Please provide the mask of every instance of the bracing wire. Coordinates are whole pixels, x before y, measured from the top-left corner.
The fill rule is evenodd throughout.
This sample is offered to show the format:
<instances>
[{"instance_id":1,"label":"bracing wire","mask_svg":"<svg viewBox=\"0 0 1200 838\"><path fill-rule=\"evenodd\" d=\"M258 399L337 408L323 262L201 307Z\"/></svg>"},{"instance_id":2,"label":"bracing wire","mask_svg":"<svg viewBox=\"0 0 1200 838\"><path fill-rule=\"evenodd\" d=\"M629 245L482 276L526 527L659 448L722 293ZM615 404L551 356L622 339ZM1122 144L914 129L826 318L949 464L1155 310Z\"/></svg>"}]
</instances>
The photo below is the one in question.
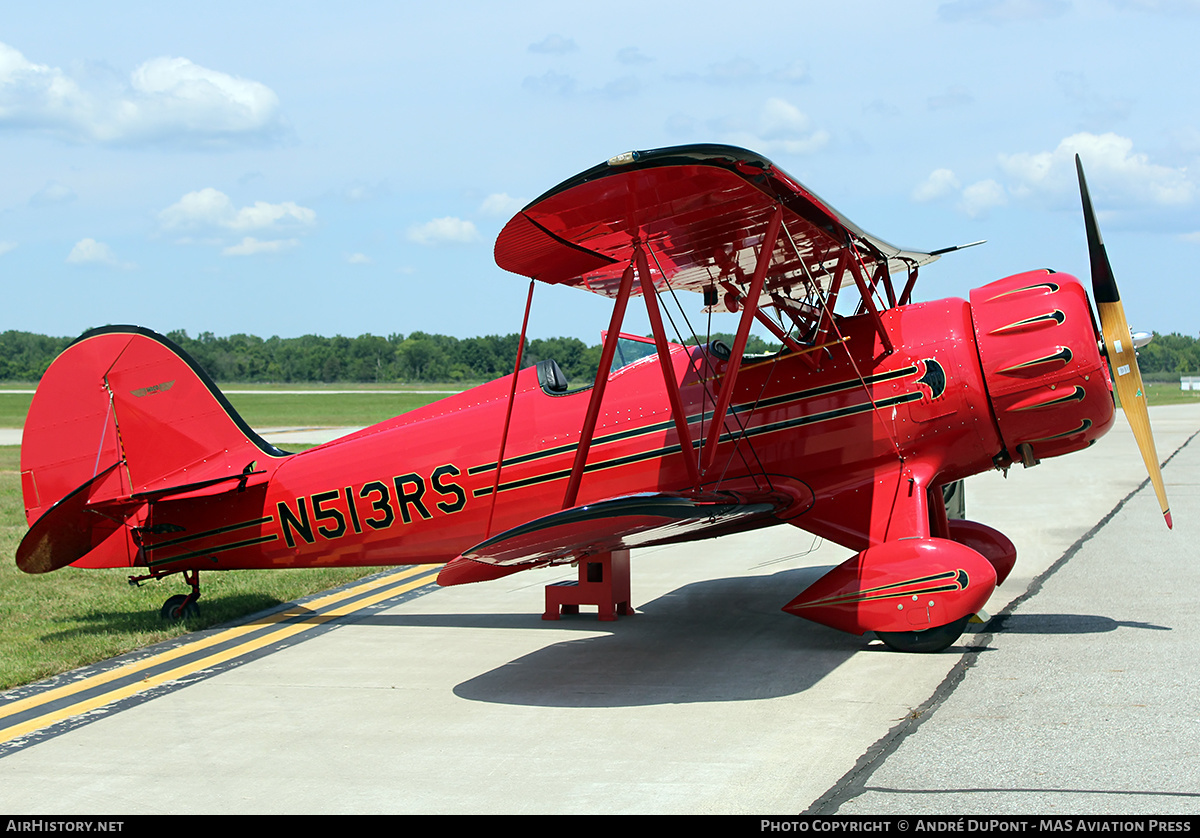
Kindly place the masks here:
<instances>
[{"instance_id":1,"label":"bracing wire","mask_svg":"<svg viewBox=\"0 0 1200 838\"><path fill-rule=\"evenodd\" d=\"M699 343L698 338L688 319L685 311L678 299L675 291L657 259L656 255L652 249L647 248L666 286L671 293L673 300L694 340ZM735 438L735 442L746 436L747 429L736 406L732 406L728 414L733 418L739 429L739 433ZM709 394L707 388L702 388L702 397L700 419L701 440L706 439L703 431L705 420L708 414L707 402ZM716 372L708 358L706 350L700 352L704 364L711 376L715 376ZM758 466L759 472L769 481L766 477L765 469L753 448L753 444L747 443ZM664 306L663 310L668 312L668 318L682 343L682 338L674 321L670 316L668 308ZM746 461L744 453L738 453L748 471L752 471L750 463ZM693 362L689 359L689 364L698 377L704 378ZM711 340L711 312L709 312L709 329L708 336ZM724 478L724 470L718 483ZM727 461L726 471L729 465ZM705 346L709 345L706 340ZM691 359L691 353L688 358Z\"/></svg>"},{"instance_id":2,"label":"bracing wire","mask_svg":"<svg viewBox=\"0 0 1200 838\"><path fill-rule=\"evenodd\" d=\"M845 347L846 354L868 400L880 424L884 428L900 462L904 463L904 457L900 449L898 442L891 428L884 419L875 400L872 396L870 389L866 383L853 354ZM836 333L844 348L847 340L841 333L833 314L826 309L831 327ZM857 255L852 241L848 239L847 244L853 254Z\"/></svg>"}]
</instances>

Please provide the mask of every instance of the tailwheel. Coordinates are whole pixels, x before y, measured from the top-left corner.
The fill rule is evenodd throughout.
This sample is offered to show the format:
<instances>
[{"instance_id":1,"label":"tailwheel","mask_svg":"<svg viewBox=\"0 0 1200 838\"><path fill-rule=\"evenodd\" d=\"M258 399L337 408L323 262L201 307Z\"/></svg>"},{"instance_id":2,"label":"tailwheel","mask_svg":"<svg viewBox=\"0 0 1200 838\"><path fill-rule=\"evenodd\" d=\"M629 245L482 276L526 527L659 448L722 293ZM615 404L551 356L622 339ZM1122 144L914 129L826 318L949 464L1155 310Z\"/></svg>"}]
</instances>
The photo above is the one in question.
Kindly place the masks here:
<instances>
[{"instance_id":1,"label":"tailwheel","mask_svg":"<svg viewBox=\"0 0 1200 838\"><path fill-rule=\"evenodd\" d=\"M160 611L160 617L164 620L170 621L187 620L199 615L198 604L188 595L174 595L167 600Z\"/></svg>"},{"instance_id":2,"label":"tailwheel","mask_svg":"<svg viewBox=\"0 0 1200 838\"><path fill-rule=\"evenodd\" d=\"M200 596L199 571L195 570L183 571L185 581L192 589L188 595L174 595L167 600L160 611L160 617L164 620L172 621L187 620L199 616L199 608L197 602Z\"/></svg>"},{"instance_id":3,"label":"tailwheel","mask_svg":"<svg viewBox=\"0 0 1200 838\"><path fill-rule=\"evenodd\" d=\"M876 636L890 649L901 652L925 653L942 651L952 645L961 635L971 618L970 614L956 621L943 625L919 631L888 632L876 631Z\"/></svg>"}]
</instances>

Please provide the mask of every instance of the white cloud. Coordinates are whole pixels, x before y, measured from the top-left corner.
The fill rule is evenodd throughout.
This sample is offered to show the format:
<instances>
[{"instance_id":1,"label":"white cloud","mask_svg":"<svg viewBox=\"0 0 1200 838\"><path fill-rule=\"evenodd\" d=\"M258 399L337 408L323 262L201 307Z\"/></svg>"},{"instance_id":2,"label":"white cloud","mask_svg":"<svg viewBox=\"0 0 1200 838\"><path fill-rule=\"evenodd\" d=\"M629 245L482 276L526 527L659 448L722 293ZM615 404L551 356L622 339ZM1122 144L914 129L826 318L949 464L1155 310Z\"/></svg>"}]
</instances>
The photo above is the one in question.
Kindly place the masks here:
<instances>
[{"instance_id":1,"label":"white cloud","mask_svg":"<svg viewBox=\"0 0 1200 838\"><path fill-rule=\"evenodd\" d=\"M282 129L278 97L265 85L197 65L186 58L162 57L147 60L117 85L88 88L59 68L33 63L15 49L0 42L0 127L22 130L48 131L72 142L118 144L168 141L210 145L270 137Z\"/></svg>"},{"instance_id":2,"label":"white cloud","mask_svg":"<svg viewBox=\"0 0 1200 838\"><path fill-rule=\"evenodd\" d=\"M522 208L527 202L510 196L506 193L493 193L485 198L480 207L480 212L485 215L493 217L510 217Z\"/></svg>"},{"instance_id":3,"label":"white cloud","mask_svg":"<svg viewBox=\"0 0 1200 838\"><path fill-rule=\"evenodd\" d=\"M964 189L958 208L972 219L984 216L994 207L1001 206L1007 203L1007 195L1003 186L993 180L989 179L972 184Z\"/></svg>"},{"instance_id":4,"label":"white cloud","mask_svg":"<svg viewBox=\"0 0 1200 838\"><path fill-rule=\"evenodd\" d=\"M811 119L797 108L784 100L772 97L766 103L763 110L763 127L761 133L763 139L791 153L809 153L823 147L829 141L829 134L822 130L817 130L813 128Z\"/></svg>"},{"instance_id":5,"label":"white cloud","mask_svg":"<svg viewBox=\"0 0 1200 838\"><path fill-rule=\"evenodd\" d=\"M644 54L637 46L631 46L620 49L617 54L617 58L620 63L628 65L640 65L650 63L655 60Z\"/></svg>"},{"instance_id":6,"label":"white cloud","mask_svg":"<svg viewBox=\"0 0 1200 838\"><path fill-rule=\"evenodd\" d=\"M779 98L771 98L766 101L759 115L757 129L753 131L733 131L728 137L729 142L768 154L781 151L790 154L808 154L819 150L828 144L830 136L827 131L816 129L809 117L787 101Z\"/></svg>"},{"instance_id":7,"label":"white cloud","mask_svg":"<svg viewBox=\"0 0 1200 838\"><path fill-rule=\"evenodd\" d=\"M316 219L315 211L298 205L293 202L285 202L278 204L256 201L253 206L244 207L238 211L231 224L231 229L240 230L264 229L295 224L303 226L312 226Z\"/></svg>"},{"instance_id":8,"label":"white cloud","mask_svg":"<svg viewBox=\"0 0 1200 838\"><path fill-rule=\"evenodd\" d=\"M226 194L210 187L186 194L175 204L160 212L159 219L164 229L183 229L201 227L221 228L237 232L294 227L311 227L316 221L315 211L290 201L276 204L258 201L252 205L238 209Z\"/></svg>"},{"instance_id":9,"label":"white cloud","mask_svg":"<svg viewBox=\"0 0 1200 838\"><path fill-rule=\"evenodd\" d=\"M159 221L165 229L175 229L199 226L225 226L224 222L236 216L236 212L231 201L227 195L213 188L205 188L198 191L187 193L177 202L159 213Z\"/></svg>"},{"instance_id":10,"label":"white cloud","mask_svg":"<svg viewBox=\"0 0 1200 838\"><path fill-rule=\"evenodd\" d=\"M761 74L757 64L752 60L740 56L736 56L728 60L710 65L705 81L715 84L737 84L759 80Z\"/></svg>"},{"instance_id":11,"label":"white cloud","mask_svg":"<svg viewBox=\"0 0 1200 838\"><path fill-rule=\"evenodd\" d=\"M177 245L197 245L218 247L224 245L227 241L219 237L204 237L182 236L174 240Z\"/></svg>"},{"instance_id":12,"label":"white cloud","mask_svg":"<svg viewBox=\"0 0 1200 838\"><path fill-rule=\"evenodd\" d=\"M968 89L961 85L952 85L942 93L927 99L927 105L930 110L944 110L955 109L973 104L974 98Z\"/></svg>"},{"instance_id":13,"label":"white cloud","mask_svg":"<svg viewBox=\"0 0 1200 838\"><path fill-rule=\"evenodd\" d=\"M921 202L943 199L958 194L957 209L972 218L984 217L991 209L1015 200L1040 202L1053 206L1072 206L1077 211L1079 196L1075 157L1078 153L1084 164L1092 197L1103 195L1104 204L1122 206L1126 209L1141 207L1174 209L1192 203L1197 196L1197 187L1184 168L1174 168L1152 163L1147 155L1133 152L1133 140L1111 133L1097 135L1084 132L1064 138L1053 151L999 155L998 162L1003 175L1002 182L992 179L980 180L959 191L959 178L949 169L938 169L912 191L913 200Z\"/></svg>"},{"instance_id":14,"label":"white cloud","mask_svg":"<svg viewBox=\"0 0 1200 838\"><path fill-rule=\"evenodd\" d=\"M609 98L617 99L635 95L641 91L643 86L641 81L637 76L627 75L608 82L599 89L600 93Z\"/></svg>"},{"instance_id":15,"label":"white cloud","mask_svg":"<svg viewBox=\"0 0 1200 838\"><path fill-rule=\"evenodd\" d=\"M573 77L550 70L538 77L530 76L522 80L522 88L536 94L555 94L567 96L575 92L576 88L576 83Z\"/></svg>"},{"instance_id":16,"label":"white cloud","mask_svg":"<svg viewBox=\"0 0 1200 838\"><path fill-rule=\"evenodd\" d=\"M566 97L578 95L589 97L599 96L610 99L619 99L637 95L643 88L643 82L635 75L626 75L611 80L598 87L582 88L573 76L550 70L539 76L528 76L522 80L522 88L536 95L556 95Z\"/></svg>"},{"instance_id":17,"label":"white cloud","mask_svg":"<svg viewBox=\"0 0 1200 838\"><path fill-rule=\"evenodd\" d=\"M75 244L66 259L67 263L79 265L96 264L122 268L130 268L135 266L129 263L124 263L119 260L108 245L90 238L84 238Z\"/></svg>"},{"instance_id":18,"label":"white cloud","mask_svg":"<svg viewBox=\"0 0 1200 838\"><path fill-rule=\"evenodd\" d=\"M1000 167L1015 183L1013 193L1021 196L1038 195L1059 196L1078 193L1074 156L1078 153L1081 157L1093 194L1100 188L1115 194L1122 200L1159 206L1178 206L1190 203L1196 196L1196 186L1188 177L1187 171L1151 163L1147 155L1133 152L1133 140L1111 133L1097 135L1084 132L1070 136L1062 140L1054 151L1000 155Z\"/></svg>"},{"instance_id":19,"label":"white cloud","mask_svg":"<svg viewBox=\"0 0 1200 838\"><path fill-rule=\"evenodd\" d=\"M76 193L68 187L55 181L50 181L31 197L29 203L37 207L68 203L76 199Z\"/></svg>"},{"instance_id":20,"label":"white cloud","mask_svg":"<svg viewBox=\"0 0 1200 838\"><path fill-rule=\"evenodd\" d=\"M1038 20L1059 17L1070 9L1070 4L1064 0L953 0L938 7L938 15L944 20L951 22L969 22L1002 23L1023 20Z\"/></svg>"},{"instance_id":21,"label":"white cloud","mask_svg":"<svg viewBox=\"0 0 1200 838\"><path fill-rule=\"evenodd\" d=\"M1137 12L1156 13L1171 16L1191 16L1200 13L1200 0L1116 0L1115 5L1119 8L1130 9Z\"/></svg>"},{"instance_id":22,"label":"white cloud","mask_svg":"<svg viewBox=\"0 0 1200 838\"><path fill-rule=\"evenodd\" d=\"M262 241L252 237L244 237L240 244L227 247L222 251L223 255L232 256L247 256L268 253L276 253L299 246L299 241L294 238L290 239Z\"/></svg>"},{"instance_id":23,"label":"white cloud","mask_svg":"<svg viewBox=\"0 0 1200 838\"><path fill-rule=\"evenodd\" d=\"M191 132L214 134L236 133L262 130L275 116L279 105L277 95L263 84L238 78L197 65L185 58L160 57L145 62L132 73L131 80L133 90L143 98L133 103L136 109L132 116L147 128L152 126L160 129L172 123Z\"/></svg>"},{"instance_id":24,"label":"white cloud","mask_svg":"<svg viewBox=\"0 0 1200 838\"><path fill-rule=\"evenodd\" d=\"M793 61L789 64L782 68L773 72L772 76L776 81L796 84L805 83L810 81L810 70L807 62L798 59Z\"/></svg>"},{"instance_id":25,"label":"white cloud","mask_svg":"<svg viewBox=\"0 0 1200 838\"><path fill-rule=\"evenodd\" d=\"M555 34L551 34L539 42L529 45L528 50L529 52L541 54L563 54L575 51L577 47L573 39L568 38Z\"/></svg>"},{"instance_id":26,"label":"white cloud","mask_svg":"<svg viewBox=\"0 0 1200 838\"><path fill-rule=\"evenodd\" d=\"M0 255L3 255L14 250L17 246L17 242L5 241L0 241Z\"/></svg>"},{"instance_id":27,"label":"white cloud","mask_svg":"<svg viewBox=\"0 0 1200 838\"><path fill-rule=\"evenodd\" d=\"M390 189L385 181L373 183L355 182L343 189L340 197L345 201L351 203L360 203L375 200L389 193Z\"/></svg>"},{"instance_id":28,"label":"white cloud","mask_svg":"<svg viewBox=\"0 0 1200 838\"><path fill-rule=\"evenodd\" d=\"M804 61L797 59L774 69L764 70L753 60L739 55L735 55L726 60L711 64L704 72L686 72L668 76L671 80L683 82L695 82L718 86L728 85L743 86L764 82L791 84L801 84L810 81L809 65Z\"/></svg>"},{"instance_id":29,"label":"white cloud","mask_svg":"<svg viewBox=\"0 0 1200 838\"><path fill-rule=\"evenodd\" d=\"M409 228L406 235L409 240L415 243L428 246L435 246L449 244L469 244L480 240L481 236L472 222L454 217L444 217L431 220L424 224L414 226Z\"/></svg>"},{"instance_id":30,"label":"white cloud","mask_svg":"<svg viewBox=\"0 0 1200 838\"><path fill-rule=\"evenodd\" d=\"M348 264L373 264L373 260L365 254L356 252L345 257Z\"/></svg>"},{"instance_id":31,"label":"white cloud","mask_svg":"<svg viewBox=\"0 0 1200 838\"><path fill-rule=\"evenodd\" d=\"M948 169L942 168L934 171L920 184L912 191L912 199L919 202L929 202L956 193L960 187L960 182L954 172Z\"/></svg>"}]
</instances>

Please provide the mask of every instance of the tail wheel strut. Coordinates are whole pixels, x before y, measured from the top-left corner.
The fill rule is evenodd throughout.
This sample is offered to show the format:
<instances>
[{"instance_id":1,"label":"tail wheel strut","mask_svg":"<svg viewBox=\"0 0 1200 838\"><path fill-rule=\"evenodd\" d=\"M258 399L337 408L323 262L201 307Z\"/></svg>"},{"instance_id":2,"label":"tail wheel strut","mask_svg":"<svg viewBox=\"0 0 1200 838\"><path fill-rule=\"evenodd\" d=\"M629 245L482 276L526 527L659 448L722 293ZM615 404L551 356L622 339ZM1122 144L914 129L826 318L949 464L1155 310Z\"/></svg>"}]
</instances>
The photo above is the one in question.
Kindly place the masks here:
<instances>
[{"instance_id":1,"label":"tail wheel strut","mask_svg":"<svg viewBox=\"0 0 1200 838\"><path fill-rule=\"evenodd\" d=\"M190 593L185 595L175 595L167 599L160 612L161 619L171 621L186 620L199 615L199 608L197 602L200 596L199 570L189 570L183 572L185 581L192 589Z\"/></svg>"}]
</instances>

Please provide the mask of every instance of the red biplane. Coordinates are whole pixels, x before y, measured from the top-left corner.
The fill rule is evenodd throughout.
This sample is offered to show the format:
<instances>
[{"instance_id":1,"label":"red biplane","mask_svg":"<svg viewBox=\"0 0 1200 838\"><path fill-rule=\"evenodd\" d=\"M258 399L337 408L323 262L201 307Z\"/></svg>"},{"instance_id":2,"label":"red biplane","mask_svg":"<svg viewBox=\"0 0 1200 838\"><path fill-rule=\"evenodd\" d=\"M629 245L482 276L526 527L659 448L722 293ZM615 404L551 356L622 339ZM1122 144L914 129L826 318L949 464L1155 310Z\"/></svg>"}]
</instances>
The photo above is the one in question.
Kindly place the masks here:
<instances>
[{"instance_id":1,"label":"red biplane","mask_svg":"<svg viewBox=\"0 0 1200 838\"><path fill-rule=\"evenodd\" d=\"M534 567L569 563L609 570L617 592L630 547L705 538L775 524L790 524L854 550L856 554L790 601L783 610L855 634L874 631L893 649L931 651L952 644L1014 565L1016 550L1004 535L980 523L948 519L941 487L976 473L1086 449L1114 420L1113 381L1132 423L1169 526L1170 519L1129 331L1079 167L1100 329L1078 280L1045 269L1012 276L971 291L969 300L912 301L918 269L948 251L904 251L866 233L769 161L741 148L699 145L624 154L571 178L527 205L501 231L494 250L499 266L543 283L572 285L614 299L595 383L571 390L553 359L517 373L293 456L264 441L240 418L201 368L168 340L143 328L116 325L84 333L53 363L36 392L25 427L20 466L29 531L17 551L18 566L34 574L62 567L129 567L136 581L182 573L192 592L169 599L163 613L177 615L195 607L201 570L442 563L442 585L487 580ZM668 342L659 304L684 292L700 293L705 307L741 312L734 342ZM647 308L653 340L621 334L626 304L640 294ZM783 349L768 357L745 356L746 339L754 322L775 334Z\"/></svg>"}]
</instances>

